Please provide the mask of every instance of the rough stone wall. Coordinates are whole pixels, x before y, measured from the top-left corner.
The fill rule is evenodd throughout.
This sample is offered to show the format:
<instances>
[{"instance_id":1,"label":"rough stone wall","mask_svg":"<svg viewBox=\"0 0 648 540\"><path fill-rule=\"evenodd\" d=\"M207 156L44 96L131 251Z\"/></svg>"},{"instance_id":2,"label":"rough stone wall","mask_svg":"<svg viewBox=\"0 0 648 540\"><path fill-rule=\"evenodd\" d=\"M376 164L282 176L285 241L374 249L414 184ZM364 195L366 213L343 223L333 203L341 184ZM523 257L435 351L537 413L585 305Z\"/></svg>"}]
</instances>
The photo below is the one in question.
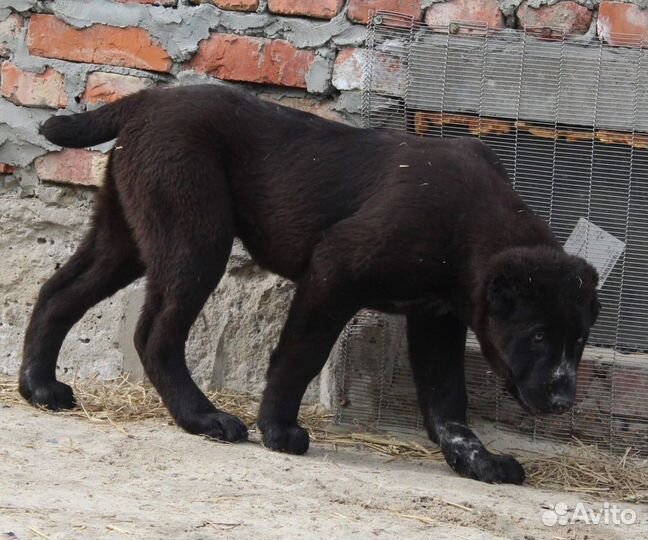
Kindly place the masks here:
<instances>
[{"instance_id":1,"label":"rough stone wall","mask_svg":"<svg viewBox=\"0 0 648 540\"><path fill-rule=\"evenodd\" d=\"M617 32L648 33L648 1L624 2L525 0L153 0L0 0L0 373L15 374L19 365L23 332L40 285L73 253L88 223L96 186L100 185L110 143L92 149L62 150L38 135L38 125L53 114L84 111L152 85L226 81L244 85L267 98L345 122L358 123L365 28L371 10L384 9L407 13L432 25L458 20L485 21L496 27L548 26L575 33L597 32L612 41ZM259 270L237 244L227 274L195 324L187 351L196 379L203 385L257 391L261 386L267 358L278 336L292 292L292 284ZM93 309L66 339L59 364L62 377L113 377L124 371L140 372L131 342L133 329L141 303L143 285L140 281ZM314 400L320 391L316 383L309 395Z\"/></svg>"}]
</instances>

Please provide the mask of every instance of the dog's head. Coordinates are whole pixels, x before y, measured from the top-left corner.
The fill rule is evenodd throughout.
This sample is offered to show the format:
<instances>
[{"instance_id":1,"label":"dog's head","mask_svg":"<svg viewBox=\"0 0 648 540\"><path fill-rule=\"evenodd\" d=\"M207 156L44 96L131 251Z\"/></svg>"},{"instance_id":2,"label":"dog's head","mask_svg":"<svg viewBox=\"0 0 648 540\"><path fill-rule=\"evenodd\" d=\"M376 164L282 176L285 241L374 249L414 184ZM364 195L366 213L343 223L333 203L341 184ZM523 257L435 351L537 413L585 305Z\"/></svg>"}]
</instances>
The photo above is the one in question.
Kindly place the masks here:
<instances>
[{"instance_id":1,"label":"dog's head","mask_svg":"<svg viewBox=\"0 0 648 540\"><path fill-rule=\"evenodd\" d=\"M576 373L590 329L597 317L600 310L596 289L598 278L596 270L583 259L568 255L560 250L545 248L515 248L501 253L492 260L480 283L477 305L478 319L475 330L485 356L497 373L504 377L511 392L525 409L532 413L562 412L574 405L576 391Z\"/></svg>"}]
</instances>

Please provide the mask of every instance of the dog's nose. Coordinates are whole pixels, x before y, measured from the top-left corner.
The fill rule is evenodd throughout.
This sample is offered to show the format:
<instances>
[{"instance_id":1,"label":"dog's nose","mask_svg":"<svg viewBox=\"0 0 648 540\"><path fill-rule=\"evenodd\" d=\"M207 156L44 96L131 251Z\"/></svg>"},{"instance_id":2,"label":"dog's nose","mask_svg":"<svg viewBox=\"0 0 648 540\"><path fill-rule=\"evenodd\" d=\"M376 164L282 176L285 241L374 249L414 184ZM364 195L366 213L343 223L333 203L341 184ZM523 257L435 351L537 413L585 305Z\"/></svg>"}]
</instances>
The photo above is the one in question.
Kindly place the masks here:
<instances>
[{"instance_id":1,"label":"dog's nose","mask_svg":"<svg viewBox=\"0 0 648 540\"><path fill-rule=\"evenodd\" d=\"M561 413L566 411L571 408L574 404L574 398L566 394L554 394L551 399L550 402L551 411L557 413Z\"/></svg>"},{"instance_id":2,"label":"dog's nose","mask_svg":"<svg viewBox=\"0 0 648 540\"><path fill-rule=\"evenodd\" d=\"M575 402L576 388L576 369L574 363L564 358L553 373L551 382L549 386L549 406L552 412L560 413L565 411L573 406Z\"/></svg>"}]
</instances>

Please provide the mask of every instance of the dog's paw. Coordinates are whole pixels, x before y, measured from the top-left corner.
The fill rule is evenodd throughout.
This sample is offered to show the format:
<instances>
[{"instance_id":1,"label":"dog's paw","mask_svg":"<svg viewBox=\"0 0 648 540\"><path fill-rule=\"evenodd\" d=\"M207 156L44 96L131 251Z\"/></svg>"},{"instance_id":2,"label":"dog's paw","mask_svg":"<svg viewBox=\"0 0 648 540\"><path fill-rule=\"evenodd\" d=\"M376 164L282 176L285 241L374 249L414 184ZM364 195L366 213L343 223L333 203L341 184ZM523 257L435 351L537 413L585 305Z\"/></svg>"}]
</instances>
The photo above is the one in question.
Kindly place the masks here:
<instances>
[{"instance_id":1,"label":"dog's paw","mask_svg":"<svg viewBox=\"0 0 648 540\"><path fill-rule=\"evenodd\" d=\"M240 419L235 416L222 411L212 412L192 415L189 419L178 422L181 427L192 434L199 434L214 439L227 442L235 442L247 440L248 436L248 431L247 427Z\"/></svg>"},{"instance_id":2,"label":"dog's paw","mask_svg":"<svg viewBox=\"0 0 648 540\"><path fill-rule=\"evenodd\" d=\"M488 454L488 458L480 458L478 465L475 469L476 479L488 483L507 483L521 485L525 479L525 472L521 464L512 455L502 455Z\"/></svg>"},{"instance_id":3,"label":"dog's paw","mask_svg":"<svg viewBox=\"0 0 648 540\"><path fill-rule=\"evenodd\" d=\"M262 428L263 437L262 438L264 446L272 450L299 455L303 454L309 449L309 437L308 432L297 424L285 426L269 424Z\"/></svg>"},{"instance_id":4,"label":"dog's paw","mask_svg":"<svg viewBox=\"0 0 648 540\"><path fill-rule=\"evenodd\" d=\"M35 406L42 406L53 411L71 409L76 406L76 402L72 388L67 384L54 380L46 382L32 382L21 380L19 384L19 392L25 399Z\"/></svg>"},{"instance_id":5,"label":"dog's paw","mask_svg":"<svg viewBox=\"0 0 648 540\"><path fill-rule=\"evenodd\" d=\"M483 449L478 451L474 450L466 454L451 457L448 462L454 470L462 476L484 482L498 484L500 483L521 484L525 481L525 472L522 466L513 456L507 455L495 455Z\"/></svg>"},{"instance_id":6,"label":"dog's paw","mask_svg":"<svg viewBox=\"0 0 648 540\"><path fill-rule=\"evenodd\" d=\"M489 483L501 483L522 484L525 479L525 473L523 467L513 456L492 454L483 445L474 433L465 425L454 422L450 422L437 427L440 434L441 449L447 462L453 470L462 476Z\"/></svg>"}]
</instances>

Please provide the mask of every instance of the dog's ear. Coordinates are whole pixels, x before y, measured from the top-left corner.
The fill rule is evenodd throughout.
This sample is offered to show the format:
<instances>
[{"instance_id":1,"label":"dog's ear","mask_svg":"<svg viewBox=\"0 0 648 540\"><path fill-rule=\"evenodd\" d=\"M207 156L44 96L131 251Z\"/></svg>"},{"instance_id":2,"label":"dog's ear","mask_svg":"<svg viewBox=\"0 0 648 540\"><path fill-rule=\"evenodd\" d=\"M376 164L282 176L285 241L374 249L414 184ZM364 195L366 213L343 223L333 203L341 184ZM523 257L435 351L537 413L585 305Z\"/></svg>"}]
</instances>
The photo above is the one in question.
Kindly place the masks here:
<instances>
[{"instance_id":1,"label":"dog's ear","mask_svg":"<svg viewBox=\"0 0 648 540\"><path fill-rule=\"evenodd\" d=\"M598 273L594 267L582 258L578 257L572 258L573 266L568 275L570 282L568 294L574 294L578 303L584 306L585 309L589 308L589 313L592 325L594 324L601 310L601 304L598 298L597 287L599 280Z\"/></svg>"},{"instance_id":2,"label":"dog's ear","mask_svg":"<svg viewBox=\"0 0 648 540\"><path fill-rule=\"evenodd\" d=\"M519 300L520 292L517 284L502 276L497 276L490 279L487 284L486 299L491 314L501 319L509 319L514 313Z\"/></svg>"},{"instance_id":3,"label":"dog's ear","mask_svg":"<svg viewBox=\"0 0 648 540\"><path fill-rule=\"evenodd\" d=\"M566 275L576 290L577 294L595 293L599 280L598 272L593 266L584 259L580 257L573 256L568 259L567 266Z\"/></svg>"}]
</instances>

